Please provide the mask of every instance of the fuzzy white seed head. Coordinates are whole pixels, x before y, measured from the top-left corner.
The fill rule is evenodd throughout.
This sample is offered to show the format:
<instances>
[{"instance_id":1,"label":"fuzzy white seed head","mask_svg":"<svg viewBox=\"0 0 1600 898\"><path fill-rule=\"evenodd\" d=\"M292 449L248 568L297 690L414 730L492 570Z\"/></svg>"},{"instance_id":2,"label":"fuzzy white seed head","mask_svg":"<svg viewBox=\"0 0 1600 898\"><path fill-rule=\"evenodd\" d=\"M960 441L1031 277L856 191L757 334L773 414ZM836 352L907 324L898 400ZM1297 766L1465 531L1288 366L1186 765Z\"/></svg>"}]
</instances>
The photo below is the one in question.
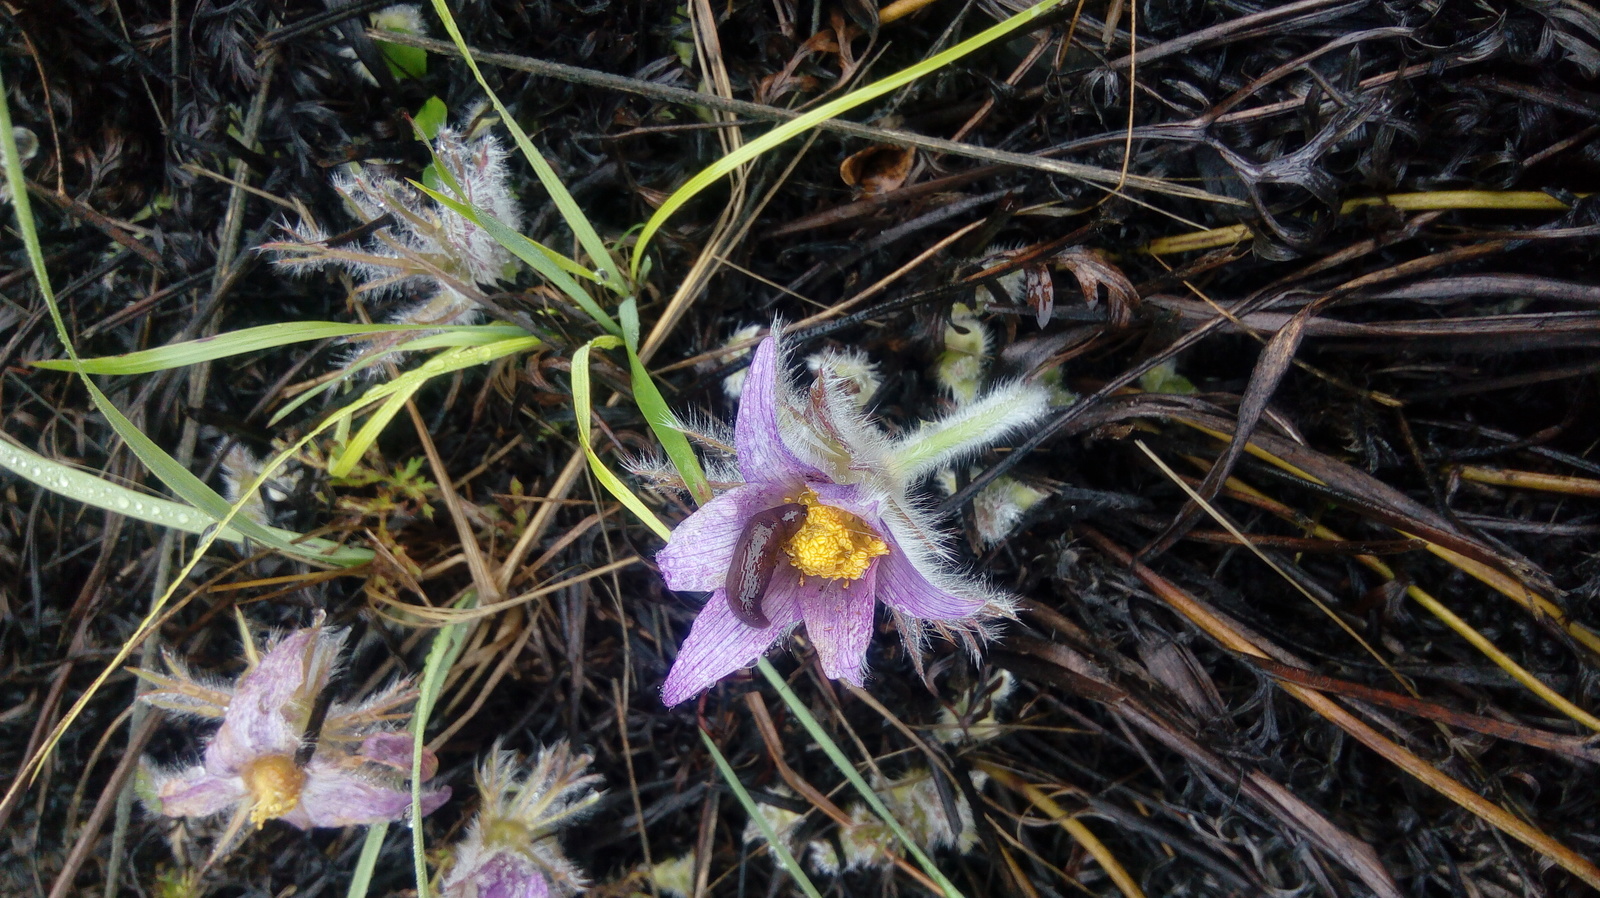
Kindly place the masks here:
<instances>
[{"instance_id":1,"label":"fuzzy white seed head","mask_svg":"<svg viewBox=\"0 0 1600 898\"><path fill-rule=\"evenodd\" d=\"M468 217L440 204L383 167L349 164L331 182L355 220L371 222L386 218L390 223L358 242L329 247L325 229L309 220L290 230L295 240L268 245L278 264L298 271L337 266L352 274L359 292L372 296L397 295L408 298L391 317L398 323L445 324L473 323L482 315L472 295L477 287L498 283L514 273L515 257ZM448 128L440 131L432 145L442 180L455 183L457 200L515 230L521 228L521 211L511 192L505 151L492 135L468 139Z\"/></svg>"},{"instance_id":2,"label":"fuzzy white seed head","mask_svg":"<svg viewBox=\"0 0 1600 898\"><path fill-rule=\"evenodd\" d=\"M731 400L738 400L742 392L748 369L743 368L723 378L723 385L724 394ZM750 324L736 330L724 344L725 348L753 342L764 326L757 324ZM726 351L722 354L722 359L725 363L748 357L752 347L746 346L738 349Z\"/></svg>"},{"instance_id":3,"label":"fuzzy white seed head","mask_svg":"<svg viewBox=\"0 0 1600 898\"><path fill-rule=\"evenodd\" d=\"M408 4L403 4L383 8L369 15L372 26L377 29L412 34L424 34L425 28L420 7Z\"/></svg>"},{"instance_id":4,"label":"fuzzy white seed head","mask_svg":"<svg viewBox=\"0 0 1600 898\"><path fill-rule=\"evenodd\" d=\"M898 823L919 846L930 852L952 848L963 854L969 852L977 841L974 819L968 801L958 793L954 801L956 816L953 820L928 770L917 770L899 779L876 787L875 791ZM888 870L893 866L899 841L892 829L862 802L848 809L849 822L839 827L837 848L832 839L818 839L807 844L807 858L813 868L824 874L835 875L847 871L870 869ZM980 787L987 779L978 773L975 784Z\"/></svg>"},{"instance_id":5,"label":"fuzzy white seed head","mask_svg":"<svg viewBox=\"0 0 1600 898\"><path fill-rule=\"evenodd\" d=\"M865 408L873 399L882 383L882 377L876 364L863 351L852 349L839 349L827 348L806 358L807 368L814 374L829 372L840 380L847 390L853 391L853 400L858 409Z\"/></svg>"},{"instance_id":6,"label":"fuzzy white seed head","mask_svg":"<svg viewBox=\"0 0 1600 898\"><path fill-rule=\"evenodd\" d=\"M792 847L792 835L802 820L804 815L775 805L761 803L757 805L758 815L787 847ZM750 819L741 835L745 844L759 844L767 840L761 825L754 819ZM793 793L780 787L773 792L785 798L793 798Z\"/></svg>"},{"instance_id":7,"label":"fuzzy white seed head","mask_svg":"<svg viewBox=\"0 0 1600 898\"><path fill-rule=\"evenodd\" d=\"M304 472L297 462L290 460L288 468L276 471L263 482L259 490L249 493L240 510L241 515L262 525L270 524L268 502L279 503L288 500L301 481ZM262 472L263 461L241 445L234 443L224 454L220 463L220 472L224 487L224 496L231 503L238 503Z\"/></svg>"},{"instance_id":8,"label":"fuzzy white seed head","mask_svg":"<svg viewBox=\"0 0 1600 898\"><path fill-rule=\"evenodd\" d=\"M974 501L974 523L979 537L987 545L993 545L1002 541L1014 530L1025 514L1047 496L1048 492L1009 477L1000 477L980 492Z\"/></svg>"}]
</instances>

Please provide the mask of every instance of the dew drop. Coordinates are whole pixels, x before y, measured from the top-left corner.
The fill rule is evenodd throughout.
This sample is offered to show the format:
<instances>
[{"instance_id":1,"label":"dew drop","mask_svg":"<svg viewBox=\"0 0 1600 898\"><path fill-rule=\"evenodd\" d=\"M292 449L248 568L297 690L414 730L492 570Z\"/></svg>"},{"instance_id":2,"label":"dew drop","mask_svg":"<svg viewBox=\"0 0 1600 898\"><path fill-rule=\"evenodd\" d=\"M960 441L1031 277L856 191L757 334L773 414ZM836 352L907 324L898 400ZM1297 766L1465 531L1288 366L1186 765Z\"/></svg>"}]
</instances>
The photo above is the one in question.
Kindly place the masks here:
<instances>
[{"instance_id":1,"label":"dew drop","mask_svg":"<svg viewBox=\"0 0 1600 898\"><path fill-rule=\"evenodd\" d=\"M125 497L117 499L117 507L121 510L127 510L130 506L130 501Z\"/></svg>"}]
</instances>

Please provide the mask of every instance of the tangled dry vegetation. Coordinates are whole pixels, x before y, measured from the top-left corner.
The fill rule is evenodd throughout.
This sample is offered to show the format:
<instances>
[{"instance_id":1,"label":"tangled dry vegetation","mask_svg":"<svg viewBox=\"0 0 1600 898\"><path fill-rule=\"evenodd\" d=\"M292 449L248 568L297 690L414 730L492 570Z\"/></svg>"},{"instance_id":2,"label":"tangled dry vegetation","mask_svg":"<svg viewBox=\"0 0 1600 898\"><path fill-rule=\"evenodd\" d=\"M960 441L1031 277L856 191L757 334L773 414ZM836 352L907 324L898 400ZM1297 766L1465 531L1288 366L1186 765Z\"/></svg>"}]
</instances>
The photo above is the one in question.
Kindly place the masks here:
<instances>
[{"instance_id":1,"label":"tangled dry vegetation","mask_svg":"<svg viewBox=\"0 0 1600 898\"><path fill-rule=\"evenodd\" d=\"M956 824L934 857L963 895L1569 895L1600 886L1600 718L1600 491L1595 187L1600 181L1600 15L1579 1L1088 0L931 75L763 156L686 206L656 235L639 297L646 359L672 406L691 417L732 418L722 381L743 363L724 346L738 328L784 319L797 358L824 350L860 353L877 366L876 419L900 433L948 408L967 387L1026 376L1049 381L1061 401L1042 423L929 488L968 567L1020 599L1018 616L978 658L940 639L917 664L881 617L864 691L825 678L803 637L774 661L828 732L897 800ZM665 709L658 690L702 601L666 590L651 562L662 541L590 480L575 438L570 359L599 330L563 296L527 271L485 298L489 318L532 329L543 348L431 383L351 475L331 481L312 463L265 494L273 523L376 549L370 565L333 570L223 542L191 574L136 662L170 646L201 672L240 672L238 615L257 631L304 626L323 610L354 653L332 688L346 698L420 667L435 626L468 588L501 600L471 615L427 737L457 798L426 820L429 848L454 843L476 809L471 776L497 741L527 754L564 739L590 753L607 792L562 841L596 894L796 894L697 735L704 728L830 895L916 892L931 883L895 849L873 855L850 789L761 677L738 674L696 702ZM47 261L80 355L101 357L271 322L384 319L397 300L356 293L340 275L289 277L259 253L305 211L335 234L354 228L329 180L348 161L413 177L429 160L406 118L437 95L457 123L479 111L483 93L447 44L431 43L425 76L390 73L363 23L378 4L59 2L0 6L11 115L38 139L26 169ZM1024 7L1024 0L505 3L469 0L452 6L488 77L607 239L621 241L687 178L775 121L902 68ZM0 770L18 771L135 630L182 560L174 533L67 500L0 471ZM32 783L0 803L0 894L177 894L222 827L151 815L132 796L141 757L165 765L197 756L205 732L135 708L136 679L123 665L96 691ZM271 414L350 358L331 341L99 383L143 431L219 489L236 446L258 456L332 406L331 394L270 425ZM29 366L62 354L15 232L6 232L0 286L0 426L9 441L123 482L157 487L69 375ZM271 822L210 867L202 889L214 895L344 895L363 840L360 827L303 831ZM658 449L631 396L627 363L595 355L594 441L613 471ZM569 253L575 241L524 165L511 161L527 235ZM410 841L394 828L367 894L413 890ZM669 523L693 510L687 497L630 480Z\"/></svg>"}]
</instances>

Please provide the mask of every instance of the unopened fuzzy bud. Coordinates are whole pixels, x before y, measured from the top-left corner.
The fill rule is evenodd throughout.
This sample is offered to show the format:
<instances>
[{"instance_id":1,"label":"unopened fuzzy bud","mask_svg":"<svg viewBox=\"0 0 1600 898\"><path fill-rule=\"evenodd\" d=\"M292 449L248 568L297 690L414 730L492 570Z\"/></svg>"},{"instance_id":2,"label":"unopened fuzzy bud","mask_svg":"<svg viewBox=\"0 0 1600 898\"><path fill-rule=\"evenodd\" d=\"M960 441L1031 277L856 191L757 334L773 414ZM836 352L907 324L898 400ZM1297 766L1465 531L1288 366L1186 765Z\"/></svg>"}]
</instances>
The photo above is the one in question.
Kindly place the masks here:
<instances>
[{"instance_id":1,"label":"unopened fuzzy bud","mask_svg":"<svg viewBox=\"0 0 1600 898\"><path fill-rule=\"evenodd\" d=\"M936 365L936 379L960 403L970 402L978 395L987 366L990 349L990 337L986 328L969 307L958 303L953 308L950 320L944 330L944 349L939 356Z\"/></svg>"}]
</instances>

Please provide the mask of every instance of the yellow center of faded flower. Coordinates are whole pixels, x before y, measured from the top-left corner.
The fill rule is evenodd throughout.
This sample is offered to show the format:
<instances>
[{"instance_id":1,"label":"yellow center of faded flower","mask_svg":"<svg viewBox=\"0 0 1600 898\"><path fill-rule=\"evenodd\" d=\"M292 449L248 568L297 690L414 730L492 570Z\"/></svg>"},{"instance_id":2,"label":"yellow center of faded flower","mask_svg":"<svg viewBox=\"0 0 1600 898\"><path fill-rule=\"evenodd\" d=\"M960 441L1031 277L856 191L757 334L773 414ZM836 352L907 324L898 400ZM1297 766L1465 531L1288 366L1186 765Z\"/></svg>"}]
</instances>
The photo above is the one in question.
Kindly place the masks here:
<instances>
[{"instance_id":1,"label":"yellow center of faded flower","mask_svg":"<svg viewBox=\"0 0 1600 898\"><path fill-rule=\"evenodd\" d=\"M284 755L266 755L251 762L242 770L241 776L253 800L253 805L250 815L251 822L259 828L267 820L282 816L297 807L306 777L304 771L295 764L292 757Z\"/></svg>"},{"instance_id":2,"label":"yellow center of faded flower","mask_svg":"<svg viewBox=\"0 0 1600 898\"><path fill-rule=\"evenodd\" d=\"M795 534L781 546L796 569L804 576L853 581L864 576L873 558L889 554L888 547L862 519L842 509L817 503L815 494L808 491L798 500L808 508L806 518Z\"/></svg>"}]
</instances>

